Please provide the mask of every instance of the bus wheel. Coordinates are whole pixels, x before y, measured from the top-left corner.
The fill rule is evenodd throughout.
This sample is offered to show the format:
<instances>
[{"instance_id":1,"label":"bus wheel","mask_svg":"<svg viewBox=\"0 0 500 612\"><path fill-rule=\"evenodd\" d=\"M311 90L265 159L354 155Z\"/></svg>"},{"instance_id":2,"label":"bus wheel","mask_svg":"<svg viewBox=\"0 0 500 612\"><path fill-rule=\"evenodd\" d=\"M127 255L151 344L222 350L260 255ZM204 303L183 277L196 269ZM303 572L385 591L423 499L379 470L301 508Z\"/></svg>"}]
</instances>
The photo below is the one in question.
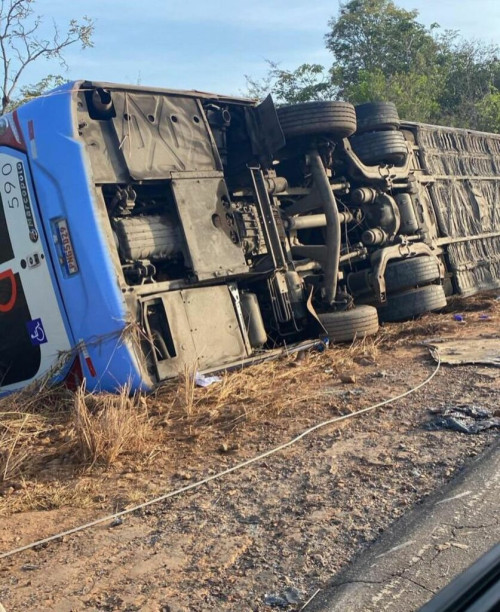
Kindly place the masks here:
<instances>
[{"instance_id":1,"label":"bus wheel","mask_svg":"<svg viewBox=\"0 0 500 612\"><path fill-rule=\"evenodd\" d=\"M352 135L356 130L356 113L353 105L347 102L331 101L316 101L299 104L284 106L277 109L278 118L284 134L287 139L297 137L319 135L330 136L335 139L341 139Z\"/></svg>"},{"instance_id":2,"label":"bus wheel","mask_svg":"<svg viewBox=\"0 0 500 612\"><path fill-rule=\"evenodd\" d=\"M398 129L400 125L400 121L397 109L394 103L390 102L374 102L357 105L355 108L357 123L357 133L360 134L366 132L381 130L393 130Z\"/></svg>"},{"instance_id":3,"label":"bus wheel","mask_svg":"<svg viewBox=\"0 0 500 612\"><path fill-rule=\"evenodd\" d=\"M355 153L362 162L368 165L376 165L381 163L399 165L403 165L405 161L408 151L405 138L402 132L398 131L382 131L378 132L369 132L351 137L351 144Z\"/></svg>"},{"instance_id":4,"label":"bus wheel","mask_svg":"<svg viewBox=\"0 0 500 612\"><path fill-rule=\"evenodd\" d=\"M340 311L323 313L318 315L321 322L325 328L331 342L349 342L366 336L375 334L379 329L378 314L375 307L363 305L347 311Z\"/></svg>"},{"instance_id":5,"label":"bus wheel","mask_svg":"<svg viewBox=\"0 0 500 612\"><path fill-rule=\"evenodd\" d=\"M433 282L440 278L440 273L438 264L435 258L427 256L423 256L410 259L401 260L387 263L385 274L386 291L389 293L394 293L419 286L428 284Z\"/></svg>"},{"instance_id":6,"label":"bus wheel","mask_svg":"<svg viewBox=\"0 0 500 612\"><path fill-rule=\"evenodd\" d=\"M388 296L386 305L379 308L379 316L382 321L387 322L403 321L431 311L439 310L445 307L447 303L446 297L442 285L427 285L427 286L416 288Z\"/></svg>"}]
</instances>

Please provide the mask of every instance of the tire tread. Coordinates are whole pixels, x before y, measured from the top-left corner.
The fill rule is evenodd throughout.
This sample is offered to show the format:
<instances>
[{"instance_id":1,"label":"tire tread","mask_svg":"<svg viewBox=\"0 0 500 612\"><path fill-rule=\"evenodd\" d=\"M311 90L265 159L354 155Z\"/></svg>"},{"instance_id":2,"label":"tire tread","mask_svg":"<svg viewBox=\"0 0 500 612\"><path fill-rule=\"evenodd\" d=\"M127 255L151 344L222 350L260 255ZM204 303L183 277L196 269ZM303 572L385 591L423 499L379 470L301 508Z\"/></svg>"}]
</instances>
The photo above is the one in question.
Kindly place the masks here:
<instances>
[{"instance_id":1,"label":"tire tread","mask_svg":"<svg viewBox=\"0 0 500 612\"><path fill-rule=\"evenodd\" d=\"M378 330L379 326L377 310L371 306L367 306L363 305L348 311L343 311L320 314L319 317L329 336L332 342L351 342L353 339L375 334Z\"/></svg>"}]
</instances>

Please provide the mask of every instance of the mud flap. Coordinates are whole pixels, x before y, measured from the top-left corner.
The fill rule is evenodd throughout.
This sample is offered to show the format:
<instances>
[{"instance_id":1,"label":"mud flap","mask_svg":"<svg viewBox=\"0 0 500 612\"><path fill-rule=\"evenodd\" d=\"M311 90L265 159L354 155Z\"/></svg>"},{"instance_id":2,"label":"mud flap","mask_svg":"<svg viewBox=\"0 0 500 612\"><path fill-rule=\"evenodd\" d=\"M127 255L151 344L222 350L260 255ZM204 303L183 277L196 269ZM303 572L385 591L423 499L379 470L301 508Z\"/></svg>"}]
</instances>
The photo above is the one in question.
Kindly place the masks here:
<instances>
[{"instance_id":1,"label":"mud flap","mask_svg":"<svg viewBox=\"0 0 500 612\"><path fill-rule=\"evenodd\" d=\"M259 161L263 166L268 167L272 162L272 158L273 154L284 146L286 142L276 111L272 97L269 94L260 104L255 107L245 108L247 121L252 147L252 152L259 157Z\"/></svg>"},{"instance_id":2,"label":"mud flap","mask_svg":"<svg viewBox=\"0 0 500 612\"><path fill-rule=\"evenodd\" d=\"M313 326L317 328L317 334L316 332L317 337L322 338L327 338L329 334L321 322L316 312L312 303L313 289L312 287L306 304L308 312L310 313L314 320Z\"/></svg>"}]
</instances>

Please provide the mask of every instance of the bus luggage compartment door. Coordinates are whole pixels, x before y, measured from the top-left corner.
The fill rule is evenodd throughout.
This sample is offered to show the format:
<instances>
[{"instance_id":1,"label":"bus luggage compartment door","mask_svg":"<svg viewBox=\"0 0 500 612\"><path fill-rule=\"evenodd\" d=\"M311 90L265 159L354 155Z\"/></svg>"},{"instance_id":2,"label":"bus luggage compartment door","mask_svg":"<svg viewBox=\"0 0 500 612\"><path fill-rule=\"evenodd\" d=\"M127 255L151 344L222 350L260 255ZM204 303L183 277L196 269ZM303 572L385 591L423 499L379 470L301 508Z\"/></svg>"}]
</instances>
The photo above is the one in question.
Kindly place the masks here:
<instances>
[{"instance_id":1,"label":"bus luggage compartment door","mask_svg":"<svg viewBox=\"0 0 500 612\"><path fill-rule=\"evenodd\" d=\"M152 355L159 380L175 376L184 371L186 367L193 370L206 370L230 363L248 356L246 346L228 286L221 286L196 288L159 294L149 297L143 302L145 324L154 348Z\"/></svg>"}]
</instances>

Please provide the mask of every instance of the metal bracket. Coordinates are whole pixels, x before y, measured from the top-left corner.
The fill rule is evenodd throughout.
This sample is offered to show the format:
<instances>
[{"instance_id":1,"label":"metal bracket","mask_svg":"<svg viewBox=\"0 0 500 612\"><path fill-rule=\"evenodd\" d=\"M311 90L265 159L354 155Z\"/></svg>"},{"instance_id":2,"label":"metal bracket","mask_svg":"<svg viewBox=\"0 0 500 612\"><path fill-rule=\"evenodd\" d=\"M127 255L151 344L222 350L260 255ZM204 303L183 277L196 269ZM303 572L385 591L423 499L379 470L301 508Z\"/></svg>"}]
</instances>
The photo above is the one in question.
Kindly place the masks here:
<instances>
[{"instance_id":1,"label":"metal bracket","mask_svg":"<svg viewBox=\"0 0 500 612\"><path fill-rule=\"evenodd\" d=\"M263 174L260 168L250 167L249 170L251 174L257 207L261 218L263 231L268 252L272 259L274 269L287 270L288 265L281 242L269 195Z\"/></svg>"},{"instance_id":2,"label":"metal bracket","mask_svg":"<svg viewBox=\"0 0 500 612\"><path fill-rule=\"evenodd\" d=\"M228 287L233 303L242 334L244 342L248 355L251 355L253 350L250 343L242 309L239 291L236 283L228 283Z\"/></svg>"},{"instance_id":3,"label":"metal bracket","mask_svg":"<svg viewBox=\"0 0 500 612\"><path fill-rule=\"evenodd\" d=\"M341 142L341 146L350 162L364 178L370 181L383 181L389 186L394 180L401 179L407 179L410 172L411 161L412 157L412 150L411 146L407 141L406 145L408 152L404 166L398 167L399 166L386 165L368 166L362 163L358 156L354 152L348 139L344 138Z\"/></svg>"},{"instance_id":4,"label":"metal bracket","mask_svg":"<svg viewBox=\"0 0 500 612\"><path fill-rule=\"evenodd\" d=\"M444 265L429 246L423 243L406 243L395 245L378 250L372 254L371 259L372 273L368 276L369 282L375 293L376 300L381 304L385 303L387 300L385 280L385 273L388 262L393 259L400 259L411 258L420 255L427 255L434 258L439 268L440 279L443 280L445 276L445 269Z\"/></svg>"}]
</instances>

